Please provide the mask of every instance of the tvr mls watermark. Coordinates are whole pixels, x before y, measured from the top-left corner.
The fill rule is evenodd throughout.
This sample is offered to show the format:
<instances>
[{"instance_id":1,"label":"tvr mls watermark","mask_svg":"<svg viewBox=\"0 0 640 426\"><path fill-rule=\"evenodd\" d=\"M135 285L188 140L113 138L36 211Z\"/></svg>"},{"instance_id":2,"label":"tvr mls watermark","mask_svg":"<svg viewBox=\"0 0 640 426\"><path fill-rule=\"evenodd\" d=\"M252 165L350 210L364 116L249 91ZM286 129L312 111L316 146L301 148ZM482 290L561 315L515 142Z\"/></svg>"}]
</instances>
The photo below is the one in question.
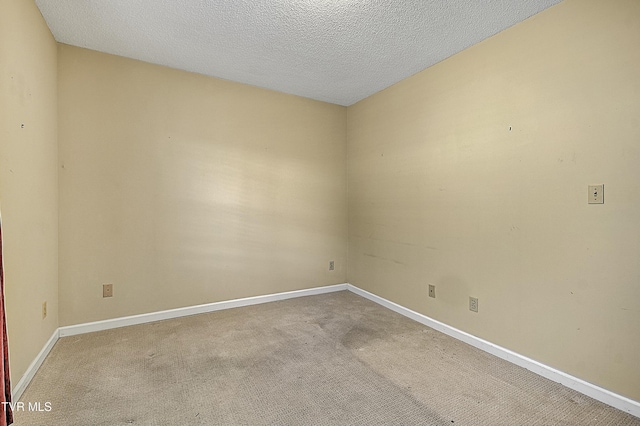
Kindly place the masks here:
<instances>
[{"instance_id":1,"label":"tvr mls watermark","mask_svg":"<svg viewBox=\"0 0 640 426\"><path fill-rule=\"evenodd\" d=\"M8 404L13 412L27 411L32 412L48 412L52 411L52 406L51 402L31 402L25 403L20 401L18 402L2 402L3 408L5 408Z\"/></svg>"}]
</instances>

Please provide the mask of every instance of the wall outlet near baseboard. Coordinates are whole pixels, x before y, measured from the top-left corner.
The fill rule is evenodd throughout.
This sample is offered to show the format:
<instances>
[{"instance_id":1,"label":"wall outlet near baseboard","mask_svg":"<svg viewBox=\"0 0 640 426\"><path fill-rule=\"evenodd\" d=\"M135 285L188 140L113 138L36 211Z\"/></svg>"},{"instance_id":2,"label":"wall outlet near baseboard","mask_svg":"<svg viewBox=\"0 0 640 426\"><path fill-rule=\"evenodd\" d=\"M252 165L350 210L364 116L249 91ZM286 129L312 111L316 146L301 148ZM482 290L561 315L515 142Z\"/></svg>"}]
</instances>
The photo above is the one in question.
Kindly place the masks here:
<instances>
[{"instance_id":1,"label":"wall outlet near baseboard","mask_svg":"<svg viewBox=\"0 0 640 426\"><path fill-rule=\"evenodd\" d=\"M331 271L335 270L335 264L333 260L332 260L330 261L329 262L329 270Z\"/></svg>"},{"instance_id":2,"label":"wall outlet near baseboard","mask_svg":"<svg viewBox=\"0 0 640 426\"><path fill-rule=\"evenodd\" d=\"M45 319L47 315L47 303L45 300L42 305L42 319Z\"/></svg>"},{"instance_id":3,"label":"wall outlet near baseboard","mask_svg":"<svg viewBox=\"0 0 640 426\"><path fill-rule=\"evenodd\" d=\"M478 299L473 297L469 297L469 310L477 313L478 311Z\"/></svg>"},{"instance_id":4,"label":"wall outlet near baseboard","mask_svg":"<svg viewBox=\"0 0 640 426\"><path fill-rule=\"evenodd\" d=\"M435 289L435 285L429 285L429 297L434 298L436 298Z\"/></svg>"},{"instance_id":5,"label":"wall outlet near baseboard","mask_svg":"<svg viewBox=\"0 0 640 426\"><path fill-rule=\"evenodd\" d=\"M113 284L104 284L103 287L103 298L110 297L114 296L113 295Z\"/></svg>"}]
</instances>

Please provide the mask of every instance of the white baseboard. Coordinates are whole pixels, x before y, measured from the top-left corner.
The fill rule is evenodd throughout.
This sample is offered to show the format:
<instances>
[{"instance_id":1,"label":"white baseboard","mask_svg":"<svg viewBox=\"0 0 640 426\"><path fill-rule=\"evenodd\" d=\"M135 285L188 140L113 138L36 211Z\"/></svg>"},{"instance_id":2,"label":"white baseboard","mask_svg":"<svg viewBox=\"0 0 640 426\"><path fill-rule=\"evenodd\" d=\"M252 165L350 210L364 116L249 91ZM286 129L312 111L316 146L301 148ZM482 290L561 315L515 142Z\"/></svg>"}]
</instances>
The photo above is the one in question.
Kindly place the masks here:
<instances>
[{"instance_id":1,"label":"white baseboard","mask_svg":"<svg viewBox=\"0 0 640 426\"><path fill-rule=\"evenodd\" d=\"M168 310L123 317L69 326L59 327L59 336L62 337L140 324L187 316L252 305L306 296L316 295L333 292L347 290L347 284L339 284L335 285L279 293L211 303Z\"/></svg>"},{"instance_id":2,"label":"white baseboard","mask_svg":"<svg viewBox=\"0 0 640 426\"><path fill-rule=\"evenodd\" d=\"M640 418L640 402L632 400L548 366L529 358L455 328L402 306L352 285L348 284L348 290L418 322L482 350L533 372L539 375L577 391L585 395Z\"/></svg>"},{"instance_id":3,"label":"white baseboard","mask_svg":"<svg viewBox=\"0 0 640 426\"><path fill-rule=\"evenodd\" d=\"M51 336L42 349L26 370L22 377L14 387L13 385L12 394L12 401L18 401L47 356L59 338L59 329L56 329Z\"/></svg>"},{"instance_id":4,"label":"white baseboard","mask_svg":"<svg viewBox=\"0 0 640 426\"><path fill-rule=\"evenodd\" d=\"M245 306L253 305L294 298L347 290L347 283L272 294L218 302L163 311L118 318L107 320L62 327L56 329L51 337L33 361L17 384L13 386L12 395L12 401L18 401L51 350L60 337L70 336L121 327L204 313Z\"/></svg>"}]
</instances>

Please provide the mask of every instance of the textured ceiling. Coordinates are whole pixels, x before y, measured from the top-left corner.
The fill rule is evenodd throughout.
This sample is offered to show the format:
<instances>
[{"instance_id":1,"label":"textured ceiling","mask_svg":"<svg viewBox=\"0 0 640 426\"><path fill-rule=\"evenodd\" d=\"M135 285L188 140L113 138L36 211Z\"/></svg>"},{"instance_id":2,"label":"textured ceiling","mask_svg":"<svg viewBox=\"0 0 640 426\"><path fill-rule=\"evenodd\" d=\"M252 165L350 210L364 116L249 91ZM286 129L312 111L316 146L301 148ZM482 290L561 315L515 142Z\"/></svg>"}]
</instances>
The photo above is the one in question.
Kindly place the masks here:
<instances>
[{"instance_id":1,"label":"textured ceiling","mask_svg":"<svg viewBox=\"0 0 640 426\"><path fill-rule=\"evenodd\" d=\"M561 1L559 0L194 0L35 0L57 41L86 48L338 104L350 105L442 60Z\"/></svg>"}]
</instances>

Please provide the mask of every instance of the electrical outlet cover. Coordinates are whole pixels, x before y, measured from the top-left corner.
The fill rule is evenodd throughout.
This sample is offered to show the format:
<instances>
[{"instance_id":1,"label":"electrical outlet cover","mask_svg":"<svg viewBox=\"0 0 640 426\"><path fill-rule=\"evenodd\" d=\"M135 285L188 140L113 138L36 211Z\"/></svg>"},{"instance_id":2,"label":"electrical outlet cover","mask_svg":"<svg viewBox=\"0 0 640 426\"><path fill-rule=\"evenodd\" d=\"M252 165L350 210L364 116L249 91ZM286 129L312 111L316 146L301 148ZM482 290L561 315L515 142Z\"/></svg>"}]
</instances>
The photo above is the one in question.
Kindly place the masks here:
<instances>
[{"instance_id":1,"label":"electrical outlet cover","mask_svg":"<svg viewBox=\"0 0 640 426\"><path fill-rule=\"evenodd\" d=\"M103 298L110 297L114 296L113 295L113 284L104 284L103 287Z\"/></svg>"},{"instance_id":2,"label":"electrical outlet cover","mask_svg":"<svg viewBox=\"0 0 640 426\"><path fill-rule=\"evenodd\" d=\"M477 313L478 311L478 299L473 297L469 297L469 310Z\"/></svg>"}]
</instances>

